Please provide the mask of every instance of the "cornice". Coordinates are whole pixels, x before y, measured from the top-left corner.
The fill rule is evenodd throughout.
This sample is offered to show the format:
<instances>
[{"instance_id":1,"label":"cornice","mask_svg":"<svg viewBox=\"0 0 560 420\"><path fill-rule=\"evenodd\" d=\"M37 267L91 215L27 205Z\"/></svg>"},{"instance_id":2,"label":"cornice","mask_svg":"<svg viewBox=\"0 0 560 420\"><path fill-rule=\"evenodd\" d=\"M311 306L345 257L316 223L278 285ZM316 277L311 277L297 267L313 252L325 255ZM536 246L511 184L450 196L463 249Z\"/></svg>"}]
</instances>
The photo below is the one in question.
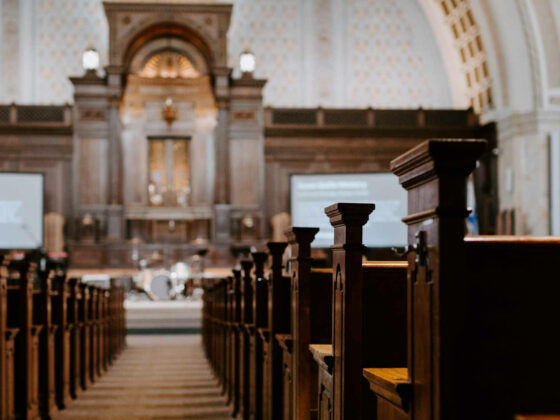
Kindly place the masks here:
<instances>
[{"instance_id":1,"label":"cornice","mask_svg":"<svg viewBox=\"0 0 560 420\"><path fill-rule=\"evenodd\" d=\"M231 14L233 5L229 3L199 1L195 3L183 1L169 1L164 2L148 1L107 0L102 3L107 14L115 12L155 12L164 10L166 11L196 13Z\"/></svg>"},{"instance_id":2,"label":"cornice","mask_svg":"<svg viewBox=\"0 0 560 420\"><path fill-rule=\"evenodd\" d=\"M500 140L505 141L515 137L541 133L544 131L556 130L560 124L560 110L536 110L525 113L517 113L511 114L498 121L498 132Z\"/></svg>"}]
</instances>

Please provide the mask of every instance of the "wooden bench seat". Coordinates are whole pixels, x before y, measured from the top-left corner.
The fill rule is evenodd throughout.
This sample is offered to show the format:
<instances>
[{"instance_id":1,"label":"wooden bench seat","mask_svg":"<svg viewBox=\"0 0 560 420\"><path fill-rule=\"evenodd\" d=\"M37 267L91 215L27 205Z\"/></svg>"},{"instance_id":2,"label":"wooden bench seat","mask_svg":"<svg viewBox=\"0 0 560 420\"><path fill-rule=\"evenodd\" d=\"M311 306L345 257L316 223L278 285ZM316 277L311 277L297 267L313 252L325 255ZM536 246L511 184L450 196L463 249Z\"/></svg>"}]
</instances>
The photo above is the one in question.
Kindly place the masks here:
<instances>
[{"instance_id":1,"label":"wooden bench seat","mask_svg":"<svg viewBox=\"0 0 560 420\"><path fill-rule=\"evenodd\" d=\"M282 398L282 420L289 420L293 419L293 409L292 405L293 397L293 389L291 385L293 381L293 358L294 342L291 334L276 334L276 339L282 351Z\"/></svg>"},{"instance_id":2,"label":"wooden bench seat","mask_svg":"<svg viewBox=\"0 0 560 420\"><path fill-rule=\"evenodd\" d=\"M367 368L363 370L364 376L367 380L372 391L406 411L410 402L411 392L411 384L407 368Z\"/></svg>"},{"instance_id":3,"label":"wooden bench seat","mask_svg":"<svg viewBox=\"0 0 560 420\"><path fill-rule=\"evenodd\" d=\"M332 418L332 374L334 365L333 348L331 344L312 344L309 348L314 360L317 365L318 373L318 411L317 416L318 420L328 420Z\"/></svg>"}]
</instances>

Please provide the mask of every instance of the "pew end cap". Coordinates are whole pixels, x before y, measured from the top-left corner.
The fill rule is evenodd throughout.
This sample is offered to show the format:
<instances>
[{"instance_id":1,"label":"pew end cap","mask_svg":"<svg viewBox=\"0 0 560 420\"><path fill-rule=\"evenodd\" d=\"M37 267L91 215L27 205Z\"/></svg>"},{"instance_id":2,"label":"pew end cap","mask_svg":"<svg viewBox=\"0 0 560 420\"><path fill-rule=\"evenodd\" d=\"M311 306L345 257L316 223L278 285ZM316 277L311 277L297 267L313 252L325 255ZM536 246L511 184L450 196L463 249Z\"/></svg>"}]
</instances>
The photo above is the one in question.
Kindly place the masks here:
<instances>
[{"instance_id":1,"label":"pew end cap","mask_svg":"<svg viewBox=\"0 0 560 420\"><path fill-rule=\"evenodd\" d=\"M377 395L387 400L406 411L408 411L410 401L412 393L412 385L410 381L407 368L367 368L363 370L363 375L369 383L370 389Z\"/></svg>"}]
</instances>

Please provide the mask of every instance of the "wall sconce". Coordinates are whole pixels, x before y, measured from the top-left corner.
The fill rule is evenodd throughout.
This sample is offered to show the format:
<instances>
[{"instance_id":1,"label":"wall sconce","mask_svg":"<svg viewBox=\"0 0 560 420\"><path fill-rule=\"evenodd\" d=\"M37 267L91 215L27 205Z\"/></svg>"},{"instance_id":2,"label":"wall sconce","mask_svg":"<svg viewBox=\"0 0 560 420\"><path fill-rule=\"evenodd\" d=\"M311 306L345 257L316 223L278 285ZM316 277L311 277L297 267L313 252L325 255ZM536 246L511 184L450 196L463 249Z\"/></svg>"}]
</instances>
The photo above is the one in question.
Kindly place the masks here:
<instances>
[{"instance_id":1,"label":"wall sconce","mask_svg":"<svg viewBox=\"0 0 560 420\"><path fill-rule=\"evenodd\" d=\"M84 70L88 73L97 71L99 67L99 55L98 51L94 48L90 46L84 52L82 56L82 63Z\"/></svg>"},{"instance_id":2,"label":"wall sconce","mask_svg":"<svg viewBox=\"0 0 560 420\"><path fill-rule=\"evenodd\" d=\"M255 70L256 66L256 62L254 54L248 50L246 50L241 53L240 58L239 67L243 75L253 76L252 75Z\"/></svg>"},{"instance_id":3,"label":"wall sconce","mask_svg":"<svg viewBox=\"0 0 560 420\"><path fill-rule=\"evenodd\" d=\"M177 113L175 108L173 104L173 99L169 96L165 101L165 105L163 109L162 116L163 120L165 120L168 126L171 126L176 119L177 117Z\"/></svg>"}]
</instances>

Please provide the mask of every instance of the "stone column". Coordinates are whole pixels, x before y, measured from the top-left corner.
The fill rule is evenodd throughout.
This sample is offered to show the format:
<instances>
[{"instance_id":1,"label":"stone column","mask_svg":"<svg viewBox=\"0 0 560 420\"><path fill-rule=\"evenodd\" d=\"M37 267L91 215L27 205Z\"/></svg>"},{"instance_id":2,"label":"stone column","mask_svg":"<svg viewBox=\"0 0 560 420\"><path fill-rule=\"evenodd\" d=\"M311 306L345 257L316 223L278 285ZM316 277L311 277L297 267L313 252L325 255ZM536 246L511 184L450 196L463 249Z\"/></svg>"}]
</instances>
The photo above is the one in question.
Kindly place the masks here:
<instances>
[{"instance_id":1,"label":"stone column","mask_svg":"<svg viewBox=\"0 0 560 420\"><path fill-rule=\"evenodd\" d=\"M108 132L108 197L107 220L107 239L117 241L122 240L124 236L123 189L122 191L123 179L123 163L121 136L120 106L122 95L122 70L120 66L108 66L106 70L107 72L107 110Z\"/></svg>"},{"instance_id":2,"label":"stone column","mask_svg":"<svg viewBox=\"0 0 560 420\"><path fill-rule=\"evenodd\" d=\"M101 77L94 71L88 71L84 76L71 78L75 90L74 129L74 182L73 191L76 213L80 216L89 212L99 221L106 226L106 235L103 239L111 241L121 241L124 237L124 224L122 180L122 158L120 112L120 102L122 90L121 81L121 68L117 66L108 66L106 77ZM97 171L92 171L93 166Z\"/></svg>"},{"instance_id":3,"label":"stone column","mask_svg":"<svg viewBox=\"0 0 560 420\"><path fill-rule=\"evenodd\" d=\"M215 79L214 90L218 110L217 115L217 123L215 133L215 159L214 192L215 213L214 218L214 240L220 253L227 255L226 247L230 242L231 236L229 192L229 142L228 135L230 83L229 78L231 69L227 68L217 68L213 70Z\"/></svg>"},{"instance_id":4,"label":"stone column","mask_svg":"<svg viewBox=\"0 0 560 420\"><path fill-rule=\"evenodd\" d=\"M266 80L254 79L250 73L244 73L241 78L232 80L231 84L228 135L229 141L228 157L229 161L229 196L232 214L239 221L244 218L253 218L255 225L254 235L258 239L263 238L265 225L264 210L264 159L264 123L262 95Z\"/></svg>"}]
</instances>

